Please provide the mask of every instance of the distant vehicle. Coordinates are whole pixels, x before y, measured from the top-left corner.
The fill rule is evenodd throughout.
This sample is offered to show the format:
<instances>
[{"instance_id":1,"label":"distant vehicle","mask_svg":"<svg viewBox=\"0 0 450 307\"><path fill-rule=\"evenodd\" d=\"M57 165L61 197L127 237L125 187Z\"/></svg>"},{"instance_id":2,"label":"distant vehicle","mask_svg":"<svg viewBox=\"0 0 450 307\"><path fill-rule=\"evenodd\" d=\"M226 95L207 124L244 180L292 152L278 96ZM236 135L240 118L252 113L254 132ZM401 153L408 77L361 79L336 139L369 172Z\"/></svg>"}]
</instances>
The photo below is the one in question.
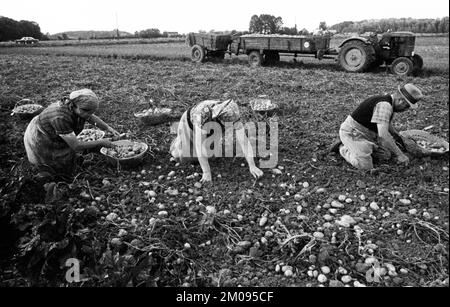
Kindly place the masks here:
<instances>
[{"instance_id":1,"label":"distant vehicle","mask_svg":"<svg viewBox=\"0 0 450 307\"><path fill-rule=\"evenodd\" d=\"M25 45L26 44L36 44L40 41L39 40L32 37L23 37L20 39L15 40L16 44L21 44Z\"/></svg>"}]
</instances>

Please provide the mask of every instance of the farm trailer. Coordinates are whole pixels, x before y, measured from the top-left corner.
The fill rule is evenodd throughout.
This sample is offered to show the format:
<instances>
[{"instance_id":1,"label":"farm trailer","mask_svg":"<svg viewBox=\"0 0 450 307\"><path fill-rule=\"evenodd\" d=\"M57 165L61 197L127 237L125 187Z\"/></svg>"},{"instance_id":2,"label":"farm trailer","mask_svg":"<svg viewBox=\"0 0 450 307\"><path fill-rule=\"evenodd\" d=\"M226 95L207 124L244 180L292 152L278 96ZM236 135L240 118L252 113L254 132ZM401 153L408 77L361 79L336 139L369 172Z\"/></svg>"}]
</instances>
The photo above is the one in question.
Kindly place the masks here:
<instances>
[{"instance_id":1,"label":"farm trailer","mask_svg":"<svg viewBox=\"0 0 450 307\"><path fill-rule=\"evenodd\" d=\"M186 40L191 49L191 57L194 62L202 62L208 58L224 58L224 54L247 54L250 66L258 66L275 62L280 60L280 54L291 54L295 56L308 56L313 55L320 60L328 55L337 55L336 50L330 48L331 36L298 36L276 35L244 35L238 36L190 33Z\"/></svg>"},{"instance_id":2,"label":"farm trailer","mask_svg":"<svg viewBox=\"0 0 450 307\"><path fill-rule=\"evenodd\" d=\"M223 58L226 53L233 54L247 54L250 66L258 66L275 62L280 59L280 54L292 54L296 57L312 55L317 59L328 58L334 58L344 70L351 72L363 72L384 64L395 74L401 76L406 76L421 70L423 66L423 58L414 52L415 46L415 34L410 32L388 32L381 35L372 34L368 37L358 36L346 39L339 46L339 51L330 48L331 37L327 35L297 36L277 35L264 35L256 34L236 36L203 34L191 33L187 36L187 42L191 48L191 57L194 62L202 62L207 58Z\"/></svg>"}]
</instances>

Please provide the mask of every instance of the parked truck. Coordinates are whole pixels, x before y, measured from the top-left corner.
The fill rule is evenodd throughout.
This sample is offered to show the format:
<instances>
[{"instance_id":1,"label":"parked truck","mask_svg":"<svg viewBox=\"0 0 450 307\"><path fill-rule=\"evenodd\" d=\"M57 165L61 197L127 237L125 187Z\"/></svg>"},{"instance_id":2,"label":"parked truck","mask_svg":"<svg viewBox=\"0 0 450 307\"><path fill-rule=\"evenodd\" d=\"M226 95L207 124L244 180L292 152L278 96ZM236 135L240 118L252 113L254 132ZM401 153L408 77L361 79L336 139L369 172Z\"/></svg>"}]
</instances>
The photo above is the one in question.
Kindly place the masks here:
<instances>
[{"instance_id":1,"label":"parked truck","mask_svg":"<svg viewBox=\"0 0 450 307\"><path fill-rule=\"evenodd\" d=\"M414 53L415 41L415 35L410 32L394 32L381 35L374 34L366 37L360 36L352 37L345 40L340 44L338 49L330 48L331 35L297 35L293 36L285 35L263 35L259 34L237 35L224 35L189 33L186 39L187 44L191 47L191 59L195 62L201 62L213 58L224 58L225 54L247 54L250 66L258 66L279 61L280 55L307 56L313 56L318 59L329 58L335 59L344 70L351 72L363 72L375 67L385 64L396 75L405 76L421 70L423 66L423 60L418 54Z\"/></svg>"}]
</instances>

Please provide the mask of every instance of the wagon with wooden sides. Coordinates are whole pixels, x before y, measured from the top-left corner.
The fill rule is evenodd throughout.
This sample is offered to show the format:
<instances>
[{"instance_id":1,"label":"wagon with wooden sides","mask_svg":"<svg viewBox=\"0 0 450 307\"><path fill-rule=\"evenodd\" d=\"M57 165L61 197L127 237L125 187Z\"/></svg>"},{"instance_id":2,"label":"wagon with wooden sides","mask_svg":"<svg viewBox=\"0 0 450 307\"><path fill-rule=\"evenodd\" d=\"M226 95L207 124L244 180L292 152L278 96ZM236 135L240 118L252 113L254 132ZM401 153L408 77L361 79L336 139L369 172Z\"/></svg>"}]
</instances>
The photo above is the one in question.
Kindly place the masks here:
<instances>
[{"instance_id":1,"label":"wagon with wooden sides","mask_svg":"<svg viewBox=\"0 0 450 307\"><path fill-rule=\"evenodd\" d=\"M191 48L191 57L192 61L197 62L203 62L207 59L223 59L226 53L228 52L229 46L232 40L230 35L205 34L201 33L189 33L186 38L186 42Z\"/></svg>"},{"instance_id":2,"label":"wagon with wooden sides","mask_svg":"<svg viewBox=\"0 0 450 307\"><path fill-rule=\"evenodd\" d=\"M275 62L280 60L280 54L299 56L311 56L321 59L330 54L338 55L334 49L330 49L331 36L319 36L313 35L309 36L269 35L254 34L233 36L228 35L189 33L186 39L187 44L191 47L191 59L195 62L202 62L208 58L224 58L225 54L247 54L250 66L258 66Z\"/></svg>"},{"instance_id":3,"label":"wagon with wooden sides","mask_svg":"<svg viewBox=\"0 0 450 307\"><path fill-rule=\"evenodd\" d=\"M259 66L263 64L269 64L280 60L280 54L298 56L313 56L319 60L329 55L334 55L338 54L335 50L330 48L331 35L309 35L311 36L297 35L293 36L287 35L268 35L252 34L250 35L243 35L233 38L230 48L230 52L236 54L247 54L249 62L251 66Z\"/></svg>"}]
</instances>

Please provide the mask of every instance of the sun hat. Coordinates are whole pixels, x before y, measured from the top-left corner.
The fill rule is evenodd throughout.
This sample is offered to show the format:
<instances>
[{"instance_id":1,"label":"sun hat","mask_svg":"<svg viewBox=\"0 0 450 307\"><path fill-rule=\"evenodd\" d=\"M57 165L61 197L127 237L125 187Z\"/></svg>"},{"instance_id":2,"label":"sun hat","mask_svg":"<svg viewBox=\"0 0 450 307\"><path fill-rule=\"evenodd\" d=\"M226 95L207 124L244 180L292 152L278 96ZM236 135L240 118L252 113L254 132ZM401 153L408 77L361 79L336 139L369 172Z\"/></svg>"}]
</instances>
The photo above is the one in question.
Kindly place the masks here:
<instances>
[{"instance_id":1,"label":"sun hat","mask_svg":"<svg viewBox=\"0 0 450 307\"><path fill-rule=\"evenodd\" d=\"M398 89L403 98L408 102L411 108L416 109L418 106L417 102L421 100L424 96L419 88L414 85L410 83L408 83L403 85L399 85Z\"/></svg>"}]
</instances>

